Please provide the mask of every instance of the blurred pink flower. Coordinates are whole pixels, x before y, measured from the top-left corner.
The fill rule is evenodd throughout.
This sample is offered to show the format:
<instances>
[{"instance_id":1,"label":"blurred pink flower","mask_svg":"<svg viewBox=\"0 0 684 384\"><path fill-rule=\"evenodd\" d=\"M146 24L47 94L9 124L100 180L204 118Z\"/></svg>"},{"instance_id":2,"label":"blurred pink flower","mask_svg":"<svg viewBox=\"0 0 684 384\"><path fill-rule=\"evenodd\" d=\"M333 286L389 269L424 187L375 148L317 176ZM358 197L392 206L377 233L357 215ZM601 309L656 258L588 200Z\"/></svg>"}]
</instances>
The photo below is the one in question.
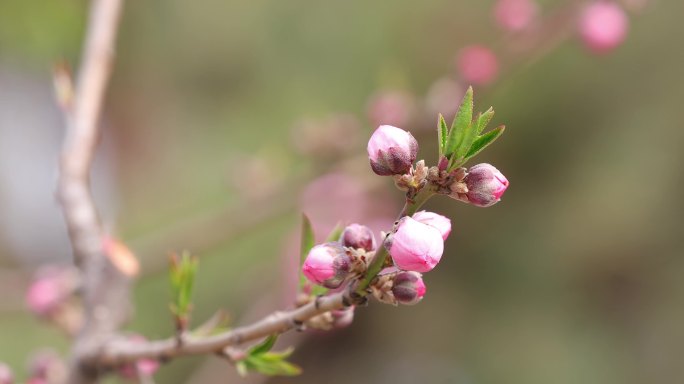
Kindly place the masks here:
<instances>
[{"instance_id":1,"label":"blurred pink flower","mask_svg":"<svg viewBox=\"0 0 684 384\"><path fill-rule=\"evenodd\" d=\"M0 362L0 384L12 384L14 383L14 379L12 371L9 366L4 363Z\"/></svg>"},{"instance_id":2,"label":"blurred pink flower","mask_svg":"<svg viewBox=\"0 0 684 384\"><path fill-rule=\"evenodd\" d=\"M392 91L388 90L379 92L372 97L369 101L367 110L369 119L373 126L377 126L385 124L395 126L404 126L408 124L416 109L414 97L407 92L401 91Z\"/></svg>"},{"instance_id":3,"label":"blurred pink flower","mask_svg":"<svg viewBox=\"0 0 684 384\"><path fill-rule=\"evenodd\" d=\"M404 217L399 222L397 230L392 236L389 252L396 266L404 270L420 272L427 272L433 269L438 263L442 257L444 245L442 235L435 227L417 221L410 217Z\"/></svg>"},{"instance_id":4,"label":"blurred pink flower","mask_svg":"<svg viewBox=\"0 0 684 384\"><path fill-rule=\"evenodd\" d=\"M449 78L442 78L432 84L427 93L426 100L427 108L431 114L436 115L441 113L447 121L451 121L457 112L459 106L457 101L462 99L465 93L465 89L460 83L453 79Z\"/></svg>"},{"instance_id":5,"label":"blurred pink flower","mask_svg":"<svg viewBox=\"0 0 684 384\"><path fill-rule=\"evenodd\" d=\"M580 16L579 25L579 33L586 47L596 53L605 53L611 51L622 43L626 37L629 25L629 21L627 16L623 9L617 4L611 1L597 1L585 7Z\"/></svg>"},{"instance_id":6,"label":"blurred pink flower","mask_svg":"<svg viewBox=\"0 0 684 384\"><path fill-rule=\"evenodd\" d=\"M78 277L77 273L73 268L50 266L42 269L37 272L35 277L28 289L26 296L26 304L30 311L37 315L42 316L48 315L59 308L70 296L78 284Z\"/></svg>"},{"instance_id":7,"label":"blurred pink flower","mask_svg":"<svg viewBox=\"0 0 684 384\"><path fill-rule=\"evenodd\" d=\"M476 85L487 85L496 80L499 70L499 65L498 60L492 50L482 45L474 45L463 48L459 52L457 58L457 68L464 81L469 84Z\"/></svg>"},{"instance_id":8,"label":"blurred pink flower","mask_svg":"<svg viewBox=\"0 0 684 384\"><path fill-rule=\"evenodd\" d=\"M493 9L494 17L498 25L503 29L514 32L520 31L528 28L533 23L539 12L539 8L537 4L534 0L499 0L495 5Z\"/></svg>"}]
</instances>

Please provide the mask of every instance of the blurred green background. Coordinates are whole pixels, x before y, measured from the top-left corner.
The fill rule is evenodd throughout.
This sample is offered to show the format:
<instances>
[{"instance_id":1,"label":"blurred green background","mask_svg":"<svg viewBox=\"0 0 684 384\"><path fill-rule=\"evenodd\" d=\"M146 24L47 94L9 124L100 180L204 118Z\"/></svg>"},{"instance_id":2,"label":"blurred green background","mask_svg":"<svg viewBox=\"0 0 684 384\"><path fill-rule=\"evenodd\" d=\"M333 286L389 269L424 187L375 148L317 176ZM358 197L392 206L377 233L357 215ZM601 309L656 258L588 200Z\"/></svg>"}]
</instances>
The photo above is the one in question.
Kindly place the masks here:
<instances>
[{"instance_id":1,"label":"blurred green background","mask_svg":"<svg viewBox=\"0 0 684 384\"><path fill-rule=\"evenodd\" d=\"M401 91L415 102L415 112L402 128L414 131L421 145L420 157L435 163L434 113L420 107L433 82L448 75L455 78L454 57L459 48L472 43L490 44L504 57L501 78L489 87L475 87L477 109L496 108L495 124L507 124L506 134L477 159L495 164L512 183L501 203L485 210L444 198L434 199L427 208L450 216L454 228L440 266L425 276L429 292L418 306L397 308L376 304L357 310L353 326L327 334L293 335L284 340L298 345L292 360L305 368L301 377L269 379L249 377L246 382L299 383L603 383L676 383L684 377L684 246L682 189L684 66L680 21L684 2L659 0L632 16L626 43L607 56L591 56L572 35L543 51L513 52L490 16L493 1L215 1L151 0L126 2L114 73L105 107L103 146L94 179L106 226L131 246L143 263L143 274L135 288L136 317L128 327L154 339L171 335L173 323L167 309L169 291L165 273L167 251L188 249L201 257L195 307L197 322L226 307L236 324L290 304L292 263L287 261L303 210L309 210L321 237L332 219L390 221L403 202L390 181L374 176L367 165L365 141L375 127L368 117L369 99L383 90ZM31 351L47 345L67 354L69 341L58 331L34 319L23 307L23 296L30 273L39 263L68 261L69 248L52 195L62 122L51 92L51 65L60 58L77 64L88 2L72 0L0 0L0 216L0 358L21 373ZM163 367L156 377L158 383L221 383L238 381L230 364L210 357L183 359ZM347 177L342 184L326 184L307 195L307 184L330 172ZM544 13L567 7L569 1L542 1Z\"/></svg>"}]
</instances>

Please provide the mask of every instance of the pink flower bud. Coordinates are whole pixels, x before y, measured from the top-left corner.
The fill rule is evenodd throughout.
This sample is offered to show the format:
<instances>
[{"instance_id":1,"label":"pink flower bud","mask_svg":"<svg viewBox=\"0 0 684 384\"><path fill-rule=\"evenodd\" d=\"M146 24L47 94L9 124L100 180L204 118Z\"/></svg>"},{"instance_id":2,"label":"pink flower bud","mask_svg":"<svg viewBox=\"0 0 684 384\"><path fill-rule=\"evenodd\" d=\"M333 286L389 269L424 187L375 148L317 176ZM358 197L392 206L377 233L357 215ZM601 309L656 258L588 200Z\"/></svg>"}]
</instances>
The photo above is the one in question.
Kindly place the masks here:
<instances>
[{"instance_id":1,"label":"pink flower bud","mask_svg":"<svg viewBox=\"0 0 684 384\"><path fill-rule=\"evenodd\" d=\"M394 277L393 281L392 292L397 302L407 305L412 305L417 303L422 299L426 292L426 287L423 281L421 273L410 271L404 271L406 272L401 272Z\"/></svg>"},{"instance_id":2,"label":"pink flower bud","mask_svg":"<svg viewBox=\"0 0 684 384\"><path fill-rule=\"evenodd\" d=\"M501 197L510 184L504 175L500 171L490 164L482 163L474 166L470 168L465 178L465 182L468 189L467 196L470 203L476 206L487 207L492 205L499 201Z\"/></svg>"},{"instance_id":3,"label":"pink flower bud","mask_svg":"<svg viewBox=\"0 0 684 384\"><path fill-rule=\"evenodd\" d=\"M9 366L4 363L0 362L0 384L12 384L14 383L14 379L13 374Z\"/></svg>"},{"instance_id":4,"label":"pink flower bud","mask_svg":"<svg viewBox=\"0 0 684 384\"><path fill-rule=\"evenodd\" d=\"M520 31L528 28L537 16L539 9L534 0L499 0L494 7L493 11L495 20L500 27L506 30L514 32Z\"/></svg>"},{"instance_id":5,"label":"pink flower bud","mask_svg":"<svg viewBox=\"0 0 684 384\"><path fill-rule=\"evenodd\" d=\"M372 231L369 227L358 224L351 224L345 228L340 238L340 242L346 247L349 247L357 249L363 249L369 252L375 250L376 246L376 240Z\"/></svg>"},{"instance_id":6,"label":"pink flower bud","mask_svg":"<svg viewBox=\"0 0 684 384\"><path fill-rule=\"evenodd\" d=\"M457 67L464 81L471 84L478 85L487 85L493 82L498 75L499 69L498 59L490 49L481 45L473 45L461 49L457 57Z\"/></svg>"},{"instance_id":7,"label":"pink flower bud","mask_svg":"<svg viewBox=\"0 0 684 384\"><path fill-rule=\"evenodd\" d=\"M73 269L64 267L47 267L37 273L26 294L26 304L30 311L39 316L46 316L52 313L64 304L78 284L78 278L77 274Z\"/></svg>"},{"instance_id":8,"label":"pink flower bud","mask_svg":"<svg viewBox=\"0 0 684 384\"><path fill-rule=\"evenodd\" d=\"M348 326L353 322L354 316L354 312L355 306L351 306L349 307L332 311L331 312L333 319L333 326L336 328L344 328Z\"/></svg>"},{"instance_id":9,"label":"pink flower bud","mask_svg":"<svg viewBox=\"0 0 684 384\"><path fill-rule=\"evenodd\" d=\"M439 230L432 226L420 222L410 217L404 217L399 221L397 229L390 239L389 252L396 266L404 270L420 272L427 272L433 269L441 259L444 245L442 235Z\"/></svg>"},{"instance_id":10,"label":"pink flower bud","mask_svg":"<svg viewBox=\"0 0 684 384\"><path fill-rule=\"evenodd\" d=\"M348 275L351 268L351 260L344 248L341 244L334 242L322 244L313 247L308 254L302 268L304 275L312 282L333 289L339 287L344 281Z\"/></svg>"},{"instance_id":11,"label":"pink flower bud","mask_svg":"<svg viewBox=\"0 0 684 384\"><path fill-rule=\"evenodd\" d=\"M580 17L579 24L579 31L584 44L591 50L596 53L605 53L615 48L623 42L627 33L629 21L623 9L615 3L610 1L598 1L587 6L583 11Z\"/></svg>"},{"instance_id":12,"label":"pink flower bud","mask_svg":"<svg viewBox=\"0 0 684 384\"><path fill-rule=\"evenodd\" d=\"M449 235L451 231L451 223L450 219L444 216L432 212L424 211L424 210L415 213L412 217L413 219L425 224L429 225L437 229L441 233L443 240L446 240Z\"/></svg>"},{"instance_id":13,"label":"pink flower bud","mask_svg":"<svg viewBox=\"0 0 684 384\"><path fill-rule=\"evenodd\" d=\"M156 359L143 358L145 359L140 359L133 363L125 365L119 368L119 374L125 378L129 379L133 379L141 377L150 377L154 375L159 368L160 364ZM145 337L137 334L133 334L129 337L131 341L141 343L146 341Z\"/></svg>"},{"instance_id":14,"label":"pink flower bud","mask_svg":"<svg viewBox=\"0 0 684 384\"><path fill-rule=\"evenodd\" d=\"M367 149L371 167L376 174L384 176L393 175L399 175L408 173L417 156L418 144L414 137L408 132L390 125L382 125L375 130L368 143Z\"/></svg>"}]
</instances>

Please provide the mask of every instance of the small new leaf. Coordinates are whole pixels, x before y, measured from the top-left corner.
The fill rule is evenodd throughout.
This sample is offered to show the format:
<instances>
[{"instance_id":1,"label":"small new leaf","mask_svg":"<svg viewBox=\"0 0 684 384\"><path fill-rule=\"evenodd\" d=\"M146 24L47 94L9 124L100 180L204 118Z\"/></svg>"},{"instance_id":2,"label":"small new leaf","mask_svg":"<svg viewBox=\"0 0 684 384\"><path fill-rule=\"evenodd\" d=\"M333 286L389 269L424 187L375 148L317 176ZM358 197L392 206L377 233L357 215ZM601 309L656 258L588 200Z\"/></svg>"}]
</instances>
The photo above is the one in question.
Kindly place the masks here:
<instances>
[{"instance_id":1,"label":"small new leaf","mask_svg":"<svg viewBox=\"0 0 684 384\"><path fill-rule=\"evenodd\" d=\"M454 161L456 157L456 154L461 146L465 137L472 128L473 108L473 91L472 87L469 87L464 97L457 113L453 121L445 146L444 155L451 160Z\"/></svg>"},{"instance_id":2,"label":"small new leaf","mask_svg":"<svg viewBox=\"0 0 684 384\"><path fill-rule=\"evenodd\" d=\"M485 134L478 137L474 142L472 146L466 155L466 160L472 158L496 140L505 130L505 126L502 125L490 131Z\"/></svg>"},{"instance_id":3,"label":"small new leaf","mask_svg":"<svg viewBox=\"0 0 684 384\"><path fill-rule=\"evenodd\" d=\"M171 256L170 278L173 294L172 310L182 326L186 326L191 308L194 283L198 265L198 258L185 251L179 257L175 254Z\"/></svg>"},{"instance_id":4,"label":"small new leaf","mask_svg":"<svg viewBox=\"0 0 684 384\"><path fill-rule=\"evenodd\" d=\"M277 335L271 335L262 342L249 350L247 356L242 360L236 362L236 369L241 376L245 376L250 371L255 371L268 376L295 376L301 373L301 368L285 360L293 353L294 348L289 348L281 352L270 352L277 339Z\"/></svg>"},{"instance_id":5,"label":"small new leaf","mask_svg":"<svg viewBox=\"0 0 684 384\"><path fill-rule=\"evenodd\" d=\"M301 266L303 265L306 258L309 252L314 246L315 239L313 230L312 225L308 217L304 213L302 216L301 238L300 243L300 260L298 272L299 278L299 286L300 290L308 284L308 282L301 270Z\"/></svg>"},{"instance_id":6,"label":"small new leaf","mask_svg":"<svg viewBox=\"0 0 684 384\"><path fill-rule=\"evenodd\" d=\"M277 340L278 336L274 334L269 336L260 343L256 345L249 350L249 355L256 355L263 354L270 351L274 345Z\"/></svg>"},{"instance_id":7,"label":"small new leaf","mask_svg":"<svg viewBox=\"0 0 684 384\"><path fill-rule=\"evenodd\" d=\"M440 159L444 154L446 143L447 138L449 133L447 125L442 114L439 114L438 131L438 139L439 155Z\"/></svg>"},{"instance_id":8,"label":"small new leaf","mask_svg":"<svg viewBox=\"0 0 684 384\"><path fill-rule=\"evenodd\" d=\"M486 111L478 115L477 124L477 135L480 135L484 130L494 116L494 111L492 107L491 107Z\"/></svg>"}]
</instances>

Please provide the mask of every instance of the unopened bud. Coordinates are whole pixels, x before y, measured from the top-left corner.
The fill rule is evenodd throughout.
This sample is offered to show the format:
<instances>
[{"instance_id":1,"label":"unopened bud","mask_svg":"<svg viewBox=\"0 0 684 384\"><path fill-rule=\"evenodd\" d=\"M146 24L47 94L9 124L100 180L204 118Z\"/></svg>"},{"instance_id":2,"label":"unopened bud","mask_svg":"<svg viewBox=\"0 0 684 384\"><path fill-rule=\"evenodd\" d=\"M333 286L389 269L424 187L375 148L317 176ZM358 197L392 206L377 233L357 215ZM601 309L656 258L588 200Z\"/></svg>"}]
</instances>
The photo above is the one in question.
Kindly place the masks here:
<instances>
[{"instance_id":1,"label":"unopened bud","mask_svg":"<svg viewBox=\"0 0 684 384\"><path fill-rule=\"evenodd\" d=\"M132 379L143 377L151 377L159 369L160 363L154 359L144 358L138 360L133 363L127 364L119 368L119 374L125 378ZM145 343L146 338L137 334L133 334L128 338L135 343Z\"/></svg>"},{"instance_id":2,"label":"unopened bud","mask_svg":"<svg viewBox=\"0 0 684 384\"><path fill-rule=\"evenodd\" d=\"M450 219L444 216L431 212L423 210L415 213L412 217L415 220L424 224L430 225L438 230L442 236L443 240L446 240L449 235L451 231L451 223Z\"/></svg>"},{"instance_id":3,"label":"unopened bud","mask_svg":"<svg viewBox=\"0 0 684 384\"><path fill-rule=\"evenodd\" d=\"M468 174L465 178L468 190L467 194L468 200L472 205L483 207L488 207L498 202L509 185L508 180L500 171L490 164L483 163L473 166L468 170Z\"/></svg>"},{"instance_id":4,"label":"unopened bud","mask_svg":"<svg viewBox=\"0 0 684 384\"><path fill-rule=\"evenodd\" d=\"M35 352L30 358L28 364L28 372L31 379L29 382L41 383L64 382L68 374L66 365L57 352L51 349L45 349Z\"/></svg>"},{"instance_id":5,"label":"unopened bud","mask_svg":"<svg viewBox=\"0 0 684 384\"><path fill-rule=\"evenodd\" d=\"M340 238L340 242L346 247L350 247L356 249L363 249L370 252L376 249L376 240L372 231L369 227L358 224L352 224L345 227L345 228Z\"/></svg>"},{"instance_id":6,"label":"unopened bud","mask_svg":"<svg viewBox=\"0 0 684 384\"><path fill-rule=\"evenodd\" d=\"M344 281L349 274L352 267L351 259L346 253L346 251L340 243L334 242L330 242L314 246L308 254L302 268L304 275L312 282L333 289L339 287Z\"/></svg>"},{"instance_id":7,"label":"unopened bud","mask_svg":"<svg viewBox=\"0 0 684 384\"><path fill-rule=\"evenodd\" d=\"M39 271L29 287L26 296L26 304L30 311L39 316L47 316L59 309L69 298L78 285L78 274L74 269L67 267L48 267Z\"/></svg>"},{"instance_id":8,"label":"unopened bud","mask_svg":"<svg viewBox=\"0 0 684 384\"><path fill-rule=\"evenodd\" d=\"M348 326L353 322L354 317L354 313L355 307L351 306L346 308L330 311L333 319L333 327L338 328L344 328Z\"/></svg>"},{"instance_id":9,"label":"unopened bud","mask_svg":"<svg viewBox=\"0 0 684 384\"><path fill-rule=\"evenodd\" d=\"M444 245L442 233L436 228L430 225L418 221L410 217L404 217L399 222L396 231L389 239L389 252L396 266L403 270L422 272L427 272L433 269L441 259Z\"/></svg>"},{"instance_id":10,"label":"unopened bud","mask_svg":"<svg viewBox=\"0 0 684 384\"><path fill-rule=\"evenodd\" d=\"M615 48L623 42L627 33L629 21L623 9L617 4L611 1L596 1L585 8L580 16L579 27L579 31L584 44L591 50L596 53L605 53Z\"/></svg>"},{"instance_id":11,"label":"unopened bud","mask_svg":"<svg viewBox=\"0 0 684 384\"><path fill-rule=\"evenodd\" d=\"M390 125L383 125L378 127L371 137L368 143L367 150L371 167L376 174L384 176L405 174L409 172L416 158L418 149L418 144L414 137L408 132Z\"/></svg>"},{"instance_id":12,"label":"unopened bud","mask_svg":"<svg viewBox=\"0 0 684 384\"><path fill-rule=\"evenodd\" d=\"M12 384L14 383L14 379L12 371L9 366L4 363L0 362L0 384Z\"/></svg>"},{"instance_id":13,"label":"unopened bud","mask_svg":"<svg viewBox=\"0 0 684 384\"><path fill-rule=\"evenodd\" d=\"M392 292L397 302L407 305L412 305L417 303L422 299L426 292L426 287L423 281L421 274L417 272L408 271L404 272L401 272L394 276Z\"/></svg>"}]
</instances>

